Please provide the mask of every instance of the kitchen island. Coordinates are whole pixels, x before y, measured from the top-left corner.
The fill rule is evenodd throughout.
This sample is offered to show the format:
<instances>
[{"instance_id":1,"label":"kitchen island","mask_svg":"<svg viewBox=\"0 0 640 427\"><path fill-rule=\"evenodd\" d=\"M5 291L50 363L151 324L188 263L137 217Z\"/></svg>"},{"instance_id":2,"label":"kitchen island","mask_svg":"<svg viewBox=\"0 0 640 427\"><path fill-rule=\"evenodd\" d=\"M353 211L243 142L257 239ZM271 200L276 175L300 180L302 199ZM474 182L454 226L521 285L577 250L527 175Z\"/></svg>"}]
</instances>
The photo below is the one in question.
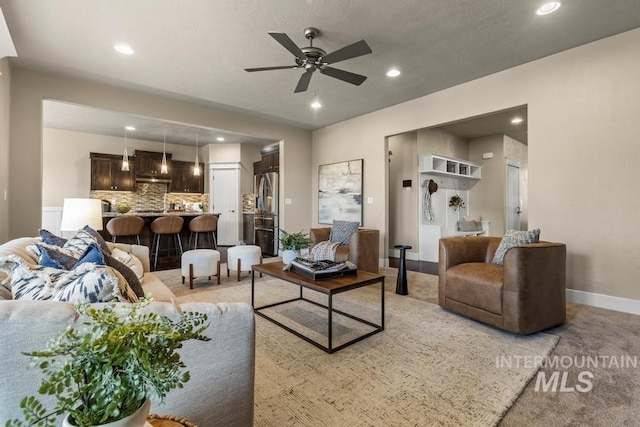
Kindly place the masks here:
<instances>
[{"instance_id":1,"label":"kitchen island","mask_svg":"<svg viewBox=\"0 0 640 427\"><path fill-rule=\"evenodd\" d=\"M148 246L152 252L153 233L150 228L151 223L158 217L171 216L181 216L184 220L183 227L180 236L183 248L186 252L190 234L188 225L193 218L205 214L205 212L177 210L173 211L130 211L123 214L115 212L103 212L103 229L100 233L106 241L112 241L112 237L108 232L105 225L113 218L123 216L137 216L142 218L145 223L142 233L140 235L140 241L141 245ZM170 246L171 239L163 238L160 245L160 254L156 270L162 270L180 268L180 257L175 255L167 256L162 256ZM199 239L201 245L208 241L206 237ZM125 242L126 238L120 238L117 242ZM210 213L219 217L220 213ZM133 243L133 239L126 242ZM217 239L217 229L215 232Z\"/></svg>"}]
</instances>

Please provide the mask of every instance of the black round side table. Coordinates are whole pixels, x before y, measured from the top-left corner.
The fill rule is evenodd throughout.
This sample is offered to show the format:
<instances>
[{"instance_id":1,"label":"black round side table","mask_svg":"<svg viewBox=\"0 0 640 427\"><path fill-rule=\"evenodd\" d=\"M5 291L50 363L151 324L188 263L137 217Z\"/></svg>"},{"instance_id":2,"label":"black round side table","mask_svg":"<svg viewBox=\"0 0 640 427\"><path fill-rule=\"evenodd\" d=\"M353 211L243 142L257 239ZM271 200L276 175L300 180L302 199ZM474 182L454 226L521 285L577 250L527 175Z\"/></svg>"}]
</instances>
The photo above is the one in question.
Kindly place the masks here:
<instances>
[{"instance_id":1,"label":"black round side table","mask_svg":"<svg viewBox=\"0 0 640 427\"><path fill-rule=\"evenodd\" d=\"M413 247L406 245L395 245L394 248L396 249L400 249L400 262L398 270L396 290L396 294L403 295L408 295L408 289L406 273L406 250Z\"/></svg>"}]
</instances>

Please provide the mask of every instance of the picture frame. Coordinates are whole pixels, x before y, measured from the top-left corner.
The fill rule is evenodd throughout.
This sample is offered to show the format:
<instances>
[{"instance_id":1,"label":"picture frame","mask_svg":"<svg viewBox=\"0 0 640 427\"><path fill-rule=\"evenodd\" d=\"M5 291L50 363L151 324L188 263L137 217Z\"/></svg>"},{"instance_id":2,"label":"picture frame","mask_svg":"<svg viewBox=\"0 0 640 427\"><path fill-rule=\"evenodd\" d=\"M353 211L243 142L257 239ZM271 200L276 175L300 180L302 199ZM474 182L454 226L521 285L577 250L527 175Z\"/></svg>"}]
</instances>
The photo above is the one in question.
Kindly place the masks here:
<instances>
[{"instance_id":1,"label":"picture frame","mask_svg":"<svg viewBox=\"0 0 640 427\"><path fill-rule=\"evenodd\" d=\"M333 224L334 220L357 222L362 226L363 222L363 158L321 165L318 172L318 223L323 224Z\"/></svg>"}]
</instances>

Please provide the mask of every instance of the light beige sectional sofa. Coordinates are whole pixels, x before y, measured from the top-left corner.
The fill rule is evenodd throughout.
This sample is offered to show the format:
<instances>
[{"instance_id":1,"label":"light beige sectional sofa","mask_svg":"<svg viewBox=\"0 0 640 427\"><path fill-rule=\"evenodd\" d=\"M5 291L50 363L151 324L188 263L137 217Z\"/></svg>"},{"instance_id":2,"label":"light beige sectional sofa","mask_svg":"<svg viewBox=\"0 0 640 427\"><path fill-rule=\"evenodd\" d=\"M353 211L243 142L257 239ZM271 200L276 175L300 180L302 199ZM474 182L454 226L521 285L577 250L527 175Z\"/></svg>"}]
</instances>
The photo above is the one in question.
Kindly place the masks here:
<instances>
[{"instance_id":1,"label":"light beige sectional sofa","mask_svg":"<svg viewBox=\"0 0 640 427\"><path fill-rule=\"evenodd\" d=\"M170 317L176 316L182 311L195 311L208 313L210 325L204 334L212 339L207 342L198 341L186 342L180 353L192 377L185 388L171 391L163 405L153 402L151 413L170 414L186 418L202 427L215 426L249 426L253 425L255 352L253 311L249 305L240 303L195 303L175 304L171 301L174 295L169 289L149 268L149 250L146 246L117 244L115 246L136 256L142 261L144 269L143 290L152 294L155 300L146 310L151 310ZM0 359L4 363L0 373L0 425L4 425L6 420L23 416L18 404L25 395L36 395L41 379L39 369L28 369L30 358L21 352L42 349L50 338L76 321L76 313L72 304L63 302L13 300L10 292L0 286ZM34 264L38 262L26 249L40 238L20 238L0 245L0 257L15 254Z\"/></svg>"}]
</instances>

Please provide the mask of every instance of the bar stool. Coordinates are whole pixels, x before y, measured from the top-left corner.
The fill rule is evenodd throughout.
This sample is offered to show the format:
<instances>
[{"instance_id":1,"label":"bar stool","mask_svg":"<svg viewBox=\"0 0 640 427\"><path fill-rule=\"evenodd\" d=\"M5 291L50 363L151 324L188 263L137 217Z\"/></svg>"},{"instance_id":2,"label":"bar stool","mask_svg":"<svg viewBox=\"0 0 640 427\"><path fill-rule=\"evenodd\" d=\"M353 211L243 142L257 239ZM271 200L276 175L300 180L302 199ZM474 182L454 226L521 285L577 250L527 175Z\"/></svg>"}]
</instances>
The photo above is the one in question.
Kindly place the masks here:
<instances>
[{"instance_id":1,"label":"bar stool","mask_svg":"<svg viewBox=\"0 0 640 427\"><path fill-rule=\"evenodd\" d=\"M116 242L117 237L135 237L136 243L140 246L140 235L144 227L144 221L141 217L135 216L123 216L112 218L106 225L107 230L112 237L112 243Z\"/></svg>"},{"instance_id":2,"label":"bar stool","mask_svg":"<svg viewBox=\"0 0 640 427\"><path fill-rule=\"evenodd\" d=\"M167 216L163 217L159 217L152 222L150 226L151 230L154 234L153 239L152 248L154 256L154 269L156 268L161 237L164 235L172 235L174 242L174 248L179 251L179 255L181 256L183 252L180 235L184 222L183 218L176 216Z\"/></svg>"},{"instance_id":3,"label":"bar stool","mask_svg":"<svg viewBox=\"0 0 640 427\"><path fill-rule=\"evenodd\" d=\"M216 215L208 214L204 214L194 218L189 222L188 227L191 232L189 239L188 248L190 250L192 238L195 232L194 250L198 248L198 233L210 233L211 237L212 248L217 250L217 243L215 235L215 231L217 227L218 218Z\"/></svg>"}]
</instances>

